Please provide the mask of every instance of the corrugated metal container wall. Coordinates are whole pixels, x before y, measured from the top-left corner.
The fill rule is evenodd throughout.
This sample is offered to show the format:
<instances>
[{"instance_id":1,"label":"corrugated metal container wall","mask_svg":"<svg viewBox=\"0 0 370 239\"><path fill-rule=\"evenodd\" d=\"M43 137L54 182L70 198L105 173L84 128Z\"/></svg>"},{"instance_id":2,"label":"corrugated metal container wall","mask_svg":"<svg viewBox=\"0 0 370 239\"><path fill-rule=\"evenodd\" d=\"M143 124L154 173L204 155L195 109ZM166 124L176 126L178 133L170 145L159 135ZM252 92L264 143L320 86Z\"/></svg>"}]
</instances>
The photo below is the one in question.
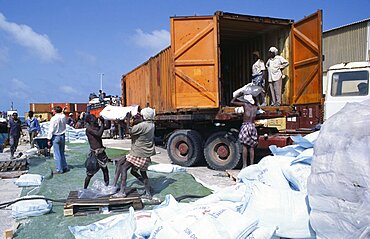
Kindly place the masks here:
<instances>
[{"instance_id":1,"label":"corrugated metal container wall","mask_svg":"<svg viewBox=\"0 0 370 239\"><path fill-rule=\"evenodd\" d=\"M323 33L323 53L325 57L325 61L323 63L323 71L326 72L330 66L340 63L344 62L359 61L364 61L368 60L368 47L367 43L368 39L369 24L370 20L336 29L331 30Z\"/></svg>"},{"instance_id":2,"label":"corrugated metal container wall","mask_svg":"<svg viewBox=\"0 0 370 239\"><path fill-rule=\"evenodd\" d=\"M71 103L71 110L69 111L74 112L86 112L87 106L87 104L85 103Z\"/></svg>"},{"instance_id":3,"label":"corrugated metal container wall","mask_svg":"<svg viewBox=\"0 0 370 239\"><path fill-rule=\"evenodd\" d=\"M35 112L49 112L51 111L50 104L46 103L30 103L30 110L31 110Z\"/></svg>"},{"instance_id":4,"label":"corrugated metal container wall","mask_svg":"<svg viewBox=\"0 0 370 239\"><path fill-rule=\"evenodd\" d=\"M141 106L142 108L149 104L149 106L155 108L157 112L169 112L172 108L171 83L170 81L172 72L171 71L171 52L170 47L168 47L155 56L151 58L146 62L122 77L122 93L124 100L124 104L127 106L136 104Z\"/></svg>"},{"instance_id":5,"label":"corrugated metal container wall","mask_svg":"<svg viewBox=\"0 0 370 239\"><path fill-rule=\"evenodd\" d=\"M52 103L50 104L51 108L51 109L57 106L59 106L66 112L73 112L74 108L73 104L67 103Z\"/></svg>"}]
</instances>

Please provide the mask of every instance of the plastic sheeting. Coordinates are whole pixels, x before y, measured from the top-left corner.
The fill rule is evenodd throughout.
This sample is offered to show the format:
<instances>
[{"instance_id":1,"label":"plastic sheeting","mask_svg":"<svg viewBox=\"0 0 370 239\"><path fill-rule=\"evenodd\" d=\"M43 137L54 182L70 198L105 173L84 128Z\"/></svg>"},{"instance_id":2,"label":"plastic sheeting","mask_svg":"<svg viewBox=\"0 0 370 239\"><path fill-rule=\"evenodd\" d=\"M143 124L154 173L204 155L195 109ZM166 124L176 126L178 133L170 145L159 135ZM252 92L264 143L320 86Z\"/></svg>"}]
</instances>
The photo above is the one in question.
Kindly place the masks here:
<instances>
[{"instance_id":1,"label":"plastic sheeting","mask_svg":"<svg viewBox=\"0 0 370 239\"><path fill-rule=\"evenodd\" d=\"M369 158L370 152L370 101L359 103L347 103L343 109L331 117L322 125L319 136L314 147L314 153L311 167L312 172L309 178L307 187L311 209L310 218L311 225L316 232L318 238L370 238L370 173L370 162Z\"/></svg>"},{"instance_id":2,"label":"plastic sheeting","mask_svg":"<svg viewBox=\"0 0 370 239\"><path fill-rule=\"evenodd\" d=\"M80 129L76 129L68 125L67 124L66 129L65 138L67 142L79 141L86 142L87 142L86 129L84 128ZM40 124L41 132L38 136L39 137L46 137L49 129L49 122L45 122Z\"/></svg>"}]
</instances>

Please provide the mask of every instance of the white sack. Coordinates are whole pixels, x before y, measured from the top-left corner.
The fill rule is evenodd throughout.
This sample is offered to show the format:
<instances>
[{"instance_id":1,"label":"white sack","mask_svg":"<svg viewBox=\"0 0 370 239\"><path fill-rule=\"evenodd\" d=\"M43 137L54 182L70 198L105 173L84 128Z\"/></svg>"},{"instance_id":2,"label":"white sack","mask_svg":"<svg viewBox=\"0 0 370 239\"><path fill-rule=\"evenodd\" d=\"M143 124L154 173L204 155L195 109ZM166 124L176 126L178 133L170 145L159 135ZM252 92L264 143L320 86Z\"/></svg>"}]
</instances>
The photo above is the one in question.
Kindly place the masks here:
<instances>
[{"instance_id":1,"label":"white sack","mask_svg":"<svg viewBox=\"0 0 370 239\"><path fill-rule=\"evenodd\" d=\"M86 226L70 226L68 227L71 232L75 237L77 239L130 239L133 237L136 226L134 215L134 210L131 206L128 214L121 214L109 217Z\"/></svg>"},{"instance_id":2,"label":"white sack","mask_svg":"<svg viewBox=\"0 0 370 239\"><path fill-rule=\"evenodd\" d=\"M15 182L15 184L20 187L35 186L40 186L43 180L43 176L36 174L22 174Z\"/></svg>"},{"instance_id":3,"label":"white sack","mask_svg":"<svg viewBox=\"0 0 370 239\"><path fill-rule=\"evenodd\" d=\"M308 178L311 173L311 166L307 164L297 163L283 169L283 173L285 177L290 183L292 185L294 190L306 192L307 190L307 182Z\"/></svg>"},{"instance_id":4,"label":"white sack","mask_svg":"<svg viewBox=\"0 0 370 239\"><path fill-rule=\"evenodd\" d=\"M163 239L178 238L178 233L170 224L165 221L159 220L158 219L153 230L149 238L150 239Z\"/></svg>"},{"instance_id":5,"label":"white sack","mask_svg":"<svg viewBox=\"0 0 370 239\"><path fill-rule=\"evenodd\" d=\"M257 164L251 165L241 170L237 176L237 180L246 183L254 181L258 181L274 188L279 189L284 189L289 190L290 188L289 184L282 172L282 169L288 166L294 158L293 157L277 156L266 156Z\"/></svg>"},{"instance_id":6,"label":"white sack","mask_svg":"<svg viewBox=\"0 0 370 239\"><path fill-rule=\"evenodd\" d=\"M50 212L50 211L52 207L52 203L43 199L33 199L31 200L25 200L19 201L11 205L12 213L12 217L17 219L29 217L42 215L47 213ZM42 197L44 196L34 195L32 196L25 196L20 198L27 198Z\"/></svg>"},{"instance_id":7,"label":"white sack","mask_svg":"<svg viewBox=\"0 0 370 239\"><path fill-rule=\"evenodd\" d=\"M156 221L153 217L152 219L152 212L150 211L139 211L134 213L136 224L135 236L139 237L143 237L145 238L149 237L155 226Z\"/></svg>"},{"instance_id":8,"label":"white sack","mask_svg":"<svg viewBox=\"0 0 370 239\"><path fill-rule=\"evenodd\" d=\"M314 147L314 154L311 166L311 175L309 176L307 188L311 208L310 221L319 238L359 238L369 236L370 214L369 216L370 206L370 162L369 158L370 152L370 101L358 103L348 103L336 114L331 117L322 125L319 136Z\"/></svg>"},{"instance_id":9,"label":"white sack","mask_svg":"<svg viewBox=\"0 0 370 239\"><path fill-rule=\"evenodd\" d=\"M121 106L117 106L107 105L100 113L100 115L104 117L104 119L109 120L114 120L118 119L122 120L126 117L127 113L131 112L132 115L135 115L137 112L138 106L127 106L125 107Z\"/></svg>"},{"instance_id":10,"label":"white sack","mask_svg":"<svg viewBox=\"0 0 370 239\"><path fill-rule=\"evenodd\" d=\"M307 204L306 193L288 190L275 189L262 183L256 182L251 185L251 195L246 209L243 214L251 217L255 217L259 219L259 223L258 226L267 227L278 227L276 234L277 236L291 238L307 238L314 237L315 233L311 229L309 223L309 208Z\"/></svg>"},{"instance_id":11,"label":"white sack","mask_svg":"<svg viewBox=\"0 0 370 239\"><path fill-rule=\"evenodd\" d=\"M275 227L258 227L257 229L253 231L250 235L245 238L246 239L270 239L274 238L274 234L277 228Z\"/></svg>"}]
</instances>

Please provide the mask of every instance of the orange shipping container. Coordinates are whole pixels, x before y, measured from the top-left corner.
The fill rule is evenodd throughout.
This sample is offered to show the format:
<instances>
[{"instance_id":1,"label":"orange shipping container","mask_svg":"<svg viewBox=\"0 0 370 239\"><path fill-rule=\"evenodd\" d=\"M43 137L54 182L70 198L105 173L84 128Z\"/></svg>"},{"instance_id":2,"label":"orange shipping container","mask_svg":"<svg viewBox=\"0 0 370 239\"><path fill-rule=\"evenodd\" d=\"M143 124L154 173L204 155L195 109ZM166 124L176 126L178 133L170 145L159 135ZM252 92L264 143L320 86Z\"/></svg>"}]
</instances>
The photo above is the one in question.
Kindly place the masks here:
<instances>
[{"instance_id":1,"label":"orange shipping container","mask_svg":"<svg viewBox=\"0 0 370 239\"><path fill-rule=\"evenodd\" d=\"M46 103L30 103L30 110L36 112L51 112L50 104Z\"/></svg>"},{"instance_id":2,"label":"orange shipping container","mask_svg":"<svg viewBox=\"0 0 370 239\"><path fill-rule=\"evenodd\" d=\"M86 112L87 107L87 103L71 103L71 112Z\"/></svg>"},{"instance_id":3,"label":"orange shipping container","mask_svg":"<svg viewBox=\"0 0 370 239\"><path fill-rule=\"evenodd\" d=\"M316 103L320 103L322 98L321 87L322 74L321 41L322 24L321 19L322 11L317 12L295 23L293 20L235 14L231 13L217 12L212 16L170 17L171 46L167 48L132 71L122 76L122 94L125 105L139 104L143 108L147 104L155 108L157 113L174 113L180 110L192 111L205 110L212 110L216 112L222 108L230 105L233 91L252 81L251 80L252 52L259 51L262 59L266 62L268 58L268 50L271 46L275 46L279 49L279 53L291 63L283 72L287 76L284 82L282 100L283 105ZM266 83L266 93L268 88Z\"/></svg>"}]
</instances>

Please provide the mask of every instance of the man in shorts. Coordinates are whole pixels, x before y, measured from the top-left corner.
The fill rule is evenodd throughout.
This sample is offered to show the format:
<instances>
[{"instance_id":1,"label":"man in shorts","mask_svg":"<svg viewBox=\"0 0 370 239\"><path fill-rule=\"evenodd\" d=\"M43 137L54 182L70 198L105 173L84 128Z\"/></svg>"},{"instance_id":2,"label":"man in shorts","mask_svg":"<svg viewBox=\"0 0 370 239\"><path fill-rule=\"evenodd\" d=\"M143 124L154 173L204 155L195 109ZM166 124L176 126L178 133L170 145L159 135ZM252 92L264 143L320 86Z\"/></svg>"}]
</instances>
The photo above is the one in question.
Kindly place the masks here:
<instances>
[{"instance_id":1,"label":"man in shorts","mask_svg":"<svg viewBox=\"0 0 370 239\"><path fill-rule=\"evenodd\" d=\"M126 197L126 188L127 172L131 167L131 173L136 177L144 184L145 190L145 194L143 198L151 199L152 197L150 189L149 179L146 172L151 161L150 158L151 156L155 155L154 132L155 127L153 122L155 113L153 109L148 107L141 110L140 114L135 116L129 121L132 126L130 133L132 142L131 145L131 149L128 155L116 165L117 169L116 176L113 183L113 186L116 186L120 173L121 175L121 182L120 191L113 197ZM137 119L142 117L143 120ZM140 174L137 172L140 171Z\"/></svg>"},{"instance_id":2,"label":"man in shorts","mask_svg":"<svg viewBox=\"0 0 370 239\"><path fill-rule=\"evenodd\" d=\"M105 152L105 147L103 146L102 139L103 132L105 128L104 119L103 117L99 117L98 119L93 115L90 114L85 117L86 127L86 134L90 147L90 151L87 159L85 163L86 171L86 177L84 183L84 189L87 188L91 179L100 169L102 170L105 184L105 186L109 186L109 174L107 166L108 162L108 157Z\"/></svg>"},{"instance_id":3,"label":"man in shorts","mask_svg":"<svg viewBox=\"0 0 370 239\"><path fill-rule=\"evenodd\" d=\"M243 106L244 113L243 114L243 122L239 134L239 140L243 146L243 168L247 167L248 157L249 152L249 165L254 164L254 149L258 143L258 137L256 128L254 122L256 114L258 108L256 100L252 95L246 95L242 96L242 101L239 97L244 93L240 93L231 100L231 104L239 106Z\"/></svg>"}]
</instances>

